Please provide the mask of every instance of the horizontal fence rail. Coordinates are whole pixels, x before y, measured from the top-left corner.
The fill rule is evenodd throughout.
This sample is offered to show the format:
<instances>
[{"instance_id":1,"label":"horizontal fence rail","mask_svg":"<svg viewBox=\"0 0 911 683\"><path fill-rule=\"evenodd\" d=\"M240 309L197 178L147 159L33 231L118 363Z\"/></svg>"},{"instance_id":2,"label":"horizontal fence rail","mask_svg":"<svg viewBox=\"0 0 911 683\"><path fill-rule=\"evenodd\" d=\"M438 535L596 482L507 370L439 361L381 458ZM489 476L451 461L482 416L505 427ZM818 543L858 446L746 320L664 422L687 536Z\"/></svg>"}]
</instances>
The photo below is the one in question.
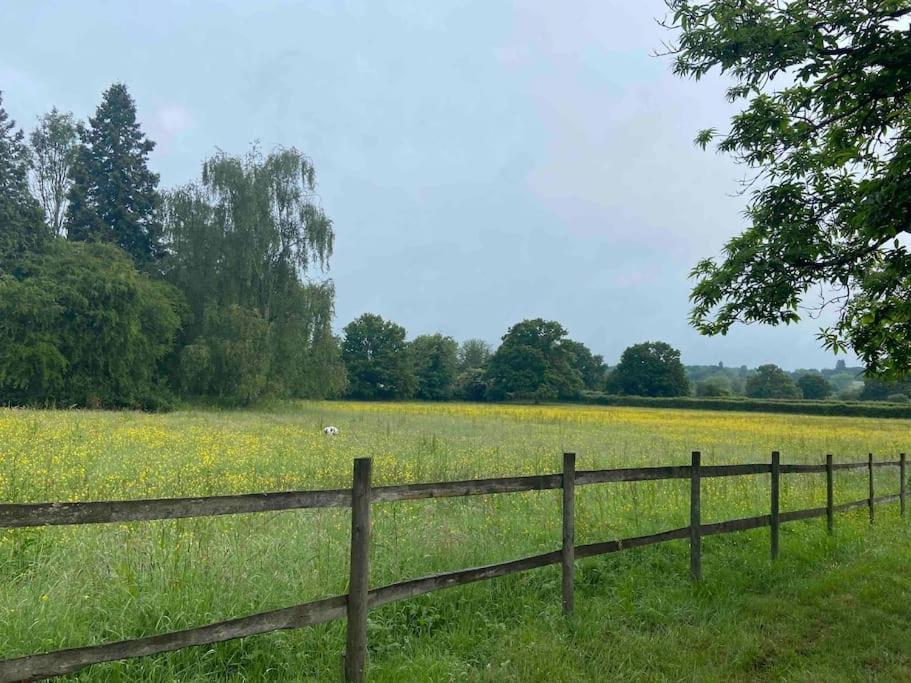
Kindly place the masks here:
<instances>
[{"instance_id":1,"label":"horizontal fence rail","mask_svg":"<svg viewBox=\"0 0 911 683\"><path fill-rule=\"evenodd\" d=\"M329 489L325 490L258 493L219 496L133 500L0 504L0 528L149 521L316 508L351 507L351 489ZM371 502L415 501L424 499L527 492L562 488L562 474L554 474L373 487ZM677 466L629 468L577 471L575 481L576 486L605 483L687 479L691 477L691 465ZM700 466L700 478L763 474L771 472L770 464ZM826 465L781 465L780 473L821 473L826 471ZM864 469L870 466L865 462L832 465L835 470ZM874 462L874 467L898 467L901 461Z\"/></svg>"},{"instance_id":2,"label":"horizontal fence rail","mask_svg":"<svg viewBox=\"0 0 911 683\"><path fill-rule=\"evenodd\" d=\"M872 523L874 506L899 501L902 518L906 512L906 457L891 461L834 464L828 455L825 464L779 464L777 452L770 463L701 466L699 453L694 451L692 465L575 471L575 454L565 454L563 474L370 487L370 459L355 460L355 479L351 489L265 493L196 498L0 505L0 528L156 520L311 508L352 507L352 553L350 593L175 632L91 646L61 650L0 661L0 682L37 680L76 672L90 665L162 653L190 647L348 618L348 643L344 666L346 680L363 681L366 662L366 620L369 609L432 592L557 564L563 565L563 611L572 612L573 560L690 538L693 579L701 579L701 537L772 527L772 559L777 555L777 525L781 523L827 517L830 533L833 513L868 507ZM370 504L374 503L536 491L563 488L564 546L559 550L485 566L444 572L369 589ZM690 479L692 502L692 525L648 535L580 545L573 544L574 486L603 483L667 480ZM700 479L704 478L771 474L772 514L705 524L699 520ZM777 474L825 473L827 478L827 506L779 513ZM860 500L834 504L832 492L833 471L867 469L871 496ZM873 469L882 467L899 467L898 494L873 496Z\"/></svg>"}]
</instances>

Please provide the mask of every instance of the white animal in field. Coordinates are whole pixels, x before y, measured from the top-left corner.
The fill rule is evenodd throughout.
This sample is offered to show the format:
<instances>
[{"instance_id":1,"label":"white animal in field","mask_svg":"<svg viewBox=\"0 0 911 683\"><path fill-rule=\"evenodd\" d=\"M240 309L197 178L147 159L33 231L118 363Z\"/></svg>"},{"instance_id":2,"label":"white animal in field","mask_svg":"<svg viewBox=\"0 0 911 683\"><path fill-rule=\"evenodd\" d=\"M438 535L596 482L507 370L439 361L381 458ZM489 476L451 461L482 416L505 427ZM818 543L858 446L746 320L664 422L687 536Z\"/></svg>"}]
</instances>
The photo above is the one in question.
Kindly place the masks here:
<instances>
[{"instance_id":1,"label":"white animal in field","mask_svg":"<svg viewBox=\"0 0 911 683\"><path fill-rule=\"evenodd\" d=\"M334 426L328 426L323 429L324 434L328 436L334 436L339 434L339 429Z\"/></svg>"}]
</instances>

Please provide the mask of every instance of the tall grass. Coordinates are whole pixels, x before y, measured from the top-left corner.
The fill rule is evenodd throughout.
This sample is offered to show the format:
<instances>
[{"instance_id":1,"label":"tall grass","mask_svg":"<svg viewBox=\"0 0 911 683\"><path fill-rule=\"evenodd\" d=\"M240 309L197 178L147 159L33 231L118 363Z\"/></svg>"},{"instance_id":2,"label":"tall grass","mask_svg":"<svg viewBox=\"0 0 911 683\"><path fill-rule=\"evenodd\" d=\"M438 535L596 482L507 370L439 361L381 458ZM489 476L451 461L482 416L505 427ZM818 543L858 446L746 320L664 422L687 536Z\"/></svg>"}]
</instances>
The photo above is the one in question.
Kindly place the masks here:
<instances>
[{"instance_id":1,"label":"tall grass","mask_svg":"<svg viewBox=\"0 0 911 683\"><path fill-rule=\"evenodd\" d=\"M187 411L166 415L8 410L0 412L0 497L5 502L157 497L348 486L353 457L372 456L376 484L557 472L564 449L578 453L578 469L688 463L690 450L702 450L704 464L768 461L771 450L781 450L783 462L822 462L829 451L840 461L862 461L868 452L887 460L908 449L910 421L589 407L331 403L289 403L269 411ZM867 666L854 660L856 643L840 643L835 634L871 604L877 618L911 626L907 579L891 572L908 560L908 533L888 507L871 530L862 513L839 516L837 538L826 537L823 520L785 525L780 563L768 564L767 530L705 540L704 584L695 589L687 582L686 544L678 543L579 562L577 615L567 623L560 614L559 571L551 568L390 605L372 612L369 637L372 680L584 680L605 677L679 678L686 671L745 678L782 673L781 664L752 639L768 625L796 638L810 617L797 610L804 600L832 608L815 617L858 679ZM0 531L0 656L7 657L169 631L346 592L349 515L344 510L315 510L145 523ZM490 563L560 547L560 491L375 505L371 581L374 586L437 571ZM77 677L84 680L333 680L339 677L343 622L88 669ZM577 493L577 542L585 543L658 531L688 524L688 481L582 486ZM703 520L708 522L769 512L768 476L703 480ZM824 505L826 492L822 475L783 475L782 510ZM865 473L837 473L836 503L866 497ZM907 666L908 648L880 630L883 666L891 672ZM894 598L866 594L852 585L866 571ZM878 494L898 491L896 470L876 470ZM808 679L828 678L828 660L821 656L807 670ZM327 439L319 428L327 423L341 427L341 436ZM826 591L850 599L851 604L827 604Z\"/></svg>"}]
</instances>

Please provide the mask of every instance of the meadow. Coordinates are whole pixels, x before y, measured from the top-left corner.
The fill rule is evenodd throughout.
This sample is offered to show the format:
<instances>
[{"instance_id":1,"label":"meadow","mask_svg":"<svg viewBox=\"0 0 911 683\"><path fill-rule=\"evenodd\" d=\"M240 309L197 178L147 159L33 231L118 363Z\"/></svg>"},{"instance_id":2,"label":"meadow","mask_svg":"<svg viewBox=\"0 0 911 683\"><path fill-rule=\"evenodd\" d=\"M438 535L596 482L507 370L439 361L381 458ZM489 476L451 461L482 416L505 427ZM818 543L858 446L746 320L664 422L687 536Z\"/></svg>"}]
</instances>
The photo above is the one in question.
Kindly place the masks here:
<instances>
[{"instance_id":1,"label":"meadow","mask_svg":"<svg viewBox=\"0 0 911 683\"><path fill-rule=\"evenodd\" d=\"M911 675L911 564L911 524L900 521L896 504L879 508L872 528L863 510L838 516L835 536L826 535L824 519L784 525L778 562L768 560L768 529L705 539L702 584L689 583L687 543L677 542L578 562L576 614L567 620L560 612L560 569L552 567L389 605L370 613L370 681L681 680L907 680ZM404 403L293 402L248 411L186 410L163 415L122 412L0 410L0 500L22 502L164 497L349 486L353 457L373 456L375 485L559 472L562 451L576 451L578 469L688 463L690 450L701 450L704 464L766 462L779 449L783 463L821 463L832 452L837 462L886 459L911 450L911 421L633 408ZM347 589L348 511L331 509L142 523L0 531L0 658L160 633L338 594ZM374 505L371 584L378 585L434 572L496 562L560 548L560 491ZM339 680L345 623L339 622L87 669L73 678L86 681L259 680ZM577 543L587 543L655 532L688 524L688 481L585 486L577 491ZM703 522L768 513L767 475L703 481ZM823 475L785 475L782 480L782 510L825 505ZM865 473L836 474L836 503L867 496ZM882 467L876 473L877 494L898 492L896 470ZM320 430L327 423L340 427L341 435L328 439Z\"/></svg>"}]
</instances>

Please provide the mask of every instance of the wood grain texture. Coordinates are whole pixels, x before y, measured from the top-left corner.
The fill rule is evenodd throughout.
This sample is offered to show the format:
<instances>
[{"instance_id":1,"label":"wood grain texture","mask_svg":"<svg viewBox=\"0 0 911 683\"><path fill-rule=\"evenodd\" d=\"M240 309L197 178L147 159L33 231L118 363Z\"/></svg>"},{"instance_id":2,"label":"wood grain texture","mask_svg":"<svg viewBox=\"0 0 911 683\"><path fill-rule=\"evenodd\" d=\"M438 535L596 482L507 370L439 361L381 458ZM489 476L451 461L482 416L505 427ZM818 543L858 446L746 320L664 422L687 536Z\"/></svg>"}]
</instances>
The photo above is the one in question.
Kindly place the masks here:
<instances>
[{"instance_id":1,"label":"wood grain texture","mask_svg":"<svg viewBox=\"0 0 911 683\"><path fill-rule=\"evenodd\" d=\"M0 682L31 681L75 672L93 664L151 655L198 645L210 644L243 637L327 622L341 618L345 615L346 596L336 596L325 599L220 622L196 628L136 639L59 651L0 661Z\"/></svg>"},{"instance_id":2,"label":"wood grain texture","mask_svg":"<svg viewBox=\"0 0 911 683\"><path fill-rule=\"evenodd\" d=\"M868 482L869 486L868 507L870 524L875 523L875 502L874 479L874 457L871 452L868 456Z\"/></svg>"},{"instance_id":3,"label":"wood grain texture","mask_svg":"<svg viewBox=\"0 0 911 683\"><path fill-rule=\"evenodd\" d=\"M0 504L0 528L146 521L302 509L350 506L350 489L275 492L199 497L136 500ZM372 502L388 502L559 489L562 485L562 474L539 475L372 487ZM678 466L629 468L583 471L576 471L576 485L689 478L691 465ZM770 464L748 464L700 466L700 477L722 477L769 473ZM781 473L825 472L824 465L781 465ZM869 463L842 463L833 465L833 470L869 468ZM872 467L901 466L900 461L875 462Z\"/></svg>"},{"instance_id":4,"label":"wood grain texture","mask_svg":"<svg viewBox=\"0 0 911 683\"><path fill-rule=\"evenodd\" d=\"M540 475L469 480L433 483L424 483L373 487L371 499L375 502L392 502L396 501L509 493L554 489L559 489L562 485L562 474L551 474L549 475Z\"/></svg>"},{"instance_id":5,"label":"wood grain texture","mask_svg":"<svg viewBox=\"0 0 911 683\"><path fill-rule=\"evenodd\" d=\"M700 470L700 478L722 477L763 474L770 472L770 465L767 463L752 463L750 464L718 465L701 465Z\"/></svg>"},{"instance_id":6,"label":"wood grain texture","mask_svg":"<svg viewBox=\"0 0 911 683\"><path fill-rule=\"evenodd\" d=\"M370 607L374 608L391 602L414 597L439 590L484 580L491 579L559 563L562 556L560 549L551 552L495 564L435 574L392 584L371 590L369 596Z\"/></svg>"},{"instance_id":7,"label":"wood grain texture","mask_svg":"<svg viewBox=\"0 0 911 683\"><path fill-rule=\"evenodd\" d=\"M826 483L827 515L827 530L830 535L834 532L834 488L833 465L833 458L832 454L826 454Z\"/></svg>"},{"instance_id":8,"label":"wood grain texture","mask_svg":"<svg viewBox=\"0 0 911 683\"><path fill-rule=\"evenodd\" d=\"M92 664L148 655L254 635L281 629L297 628L342 618L346 615L348 599L343 595L172 633L107 644L65 650L0 661L0 682L34 680L75 672ZM417 596L439 590L561 563L562 549L533 556L485 566L442 573L409 580L370 590L367 602L370 609L392 602ZM574 553L576 558L590 557L675 540L691 538L691 527L683 527L648 535L575 546ZM760 528L771 524L770 514L700 525L700 537ZM781 523L826 516L826 507L779 513ZM832 506L834 511L846 511L868 506L869 498ZM900 501L900 494L876 497L875 505Z\"/></svg>"},{"instance_id":9,"label":"wood grain texture","mask_svg":"<svg viewBox=\"0 0 911 683\"><path fill-rule=\"evenodd\" d=\"M344 672L346 681L353 683L362 683L366 675L368 598L369 586L369 567L371 520L371 482L372 462L370 458L357 458L354 463L351 497L351 518L349 587L347 599L347 628Z\"/></svg>"},{"instance_id":10,"label":"wood grain texture","mask_svg":"<svg viewBox=\"0 0 911 683\"><path fill-rule=\"evenodd\" d=\"M701 533L705 536L729 533L758 528L765 527L770 525L770 515L761 515L757 516L706 524L701 525Z\"/></svg>"},{"instance_id":11,"label":"wood grain texture","mask_svg":"<svg viewBox=\"0 0 911 683\"><path fill-rule=\"evenodd\" d=\"M906 471L906 453L900 453L900 464L899 477L900 481L899 486L900 512L901 517L906 517L906 490L907 486Z\"/></svg>"},{"instance_id":12,"label":"wood grain texture","mask_svg":"<svg viewBox=\"0 0 911 683\"><path fill-rule=\"evenodd\" d=\"M648 535L607 541L577 546L575 550L577 558L591 557L664 542L673 540L686 539L690 537L690 527L679 528Z\"/></svg>"},{"instance_id":13,"label":"wood grain texture","mask_svg":"<svg viewBox=\"0 0 911 683\"><path fill-rule=\"evenodd\" d=\"M684 466L667 466L613 469L582 471L576 471L576 485L586 485L602 483L644 481L689 478L690 465Z\"/></svg>"},{"instance_id":14,"label":"wood grain texture","mask_svg":"<svg viewBox=\"0 0 911 683\"><path fill-rule=\"evenodd\" d=\"M843 470L847 470L864 469L868 468L868 462L858 462L856 463L835 463L832 468L836 471Z\"/></svg>"},{"instance_id":15,"label":"wood grain texture","mask_svg":"<svg viewBox=\"0 0 911 683\"><path fill-rule=\"evenodd\" d=\"M562 570L562 604L564 614L571 614L574 609L575 545L575 453L564 453L563 461L562 534L561 564Z\"/></svg>"},{"instance_id":16,"label":"wood grain texture","mask_svg":"<svg viewBox=\"0 0 911 683\"><path fill-rule=\"evenodd\" d=\"M0 528L13 528L56 525L67 525L160 520L311 508L346 507L350 505L350 491L346 489L330 490L275 492L202 497L86 502L11 504L0 504Z\"/></svg>"},{"instance_id":17,"label":"wood grain texture","mask_svg":"<svg viewBox=\"0 0 911 683\"><path fill-rule=\"evenodd\" d=\"M690 480L691 484L690 499L690 571L692 581L699 581L701 577L701 483L700 478L701 454L697 450L691 453L691 463Z\"/></svg>"},{"instance_id":18,"label":"wood grain texture","mask_svg":"<svg viewBox=\"0 0 911 683\"><path fill-rule=\"evenodd\" d=\"M813 464L780 464L780 474L801 473L822 473L826 471L826 465L824 464L817 465Z\"/></svg>"},{"instance_id":19,"label":"wood grain texture","mask_svg":"<svg viewBox=\"0 0 911 683\"><path fill-rule=\"evenodd\" d=\"M774 451L771 456L770 485L770 555L772 560L778 559L779 551L780 527L780 452Z\"/></svg>"}]
</instances>

